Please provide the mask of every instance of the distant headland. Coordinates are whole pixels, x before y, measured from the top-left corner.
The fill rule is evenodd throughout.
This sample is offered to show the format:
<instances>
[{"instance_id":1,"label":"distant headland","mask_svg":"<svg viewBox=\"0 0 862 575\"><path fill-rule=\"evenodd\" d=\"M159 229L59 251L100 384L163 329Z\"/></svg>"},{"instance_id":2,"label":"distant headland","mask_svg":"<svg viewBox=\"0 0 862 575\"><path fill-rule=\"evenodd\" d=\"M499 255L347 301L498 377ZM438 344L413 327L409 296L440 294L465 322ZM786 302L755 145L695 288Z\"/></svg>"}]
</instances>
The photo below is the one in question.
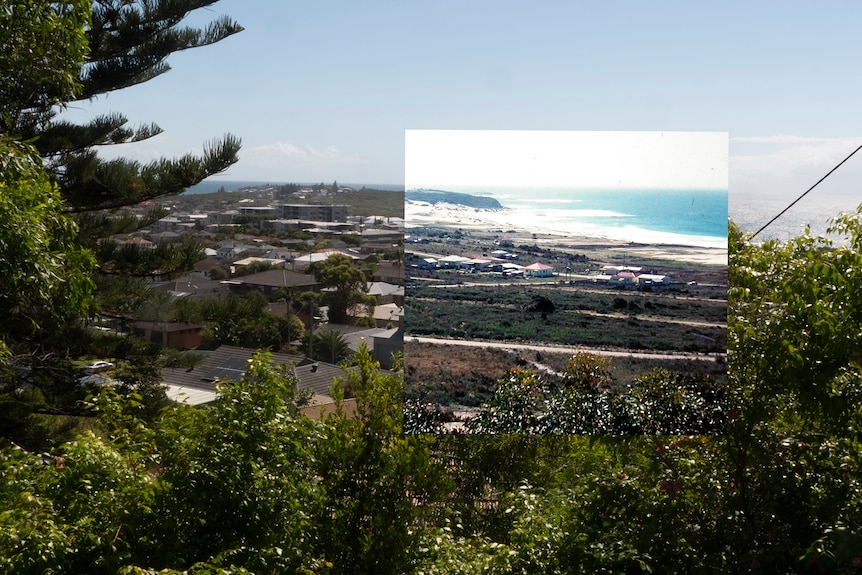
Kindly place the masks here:
<instances>
[{"instance_id":1,"label":"distant headland","mask_svg":"<svg viewBox=\"0 0 862 575\"><path fill-rule=\"evenodd\" d=\"M427 202L431 204L444 203L459 205L480 209L490 209L492 210L503 209L503 207L496 199L486 196L478 196L465 193L426 189L408 190L405 195L406 200Z\"/></svg>"}]
</instances>

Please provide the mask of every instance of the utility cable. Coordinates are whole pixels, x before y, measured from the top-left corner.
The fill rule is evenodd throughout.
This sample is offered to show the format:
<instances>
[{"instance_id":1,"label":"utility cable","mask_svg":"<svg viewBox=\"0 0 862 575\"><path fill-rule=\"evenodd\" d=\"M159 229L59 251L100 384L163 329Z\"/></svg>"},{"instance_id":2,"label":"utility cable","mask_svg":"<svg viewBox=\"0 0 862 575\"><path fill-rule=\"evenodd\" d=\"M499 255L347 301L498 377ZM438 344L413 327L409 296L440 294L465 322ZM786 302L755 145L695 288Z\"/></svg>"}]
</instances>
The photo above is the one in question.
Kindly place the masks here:
<instances>
[{"instance_id":1,"label":"utility cable","mask_svg":"<svg viewBox=\"0 0 862 575\"><path fill-rule=\"evenodd\" d=\"M753 234L750 239L752 239L765 229L792 207L804 197L854 155L862 148L862 144L844 159L795 200Z\"/></svg>"}]
</instances>

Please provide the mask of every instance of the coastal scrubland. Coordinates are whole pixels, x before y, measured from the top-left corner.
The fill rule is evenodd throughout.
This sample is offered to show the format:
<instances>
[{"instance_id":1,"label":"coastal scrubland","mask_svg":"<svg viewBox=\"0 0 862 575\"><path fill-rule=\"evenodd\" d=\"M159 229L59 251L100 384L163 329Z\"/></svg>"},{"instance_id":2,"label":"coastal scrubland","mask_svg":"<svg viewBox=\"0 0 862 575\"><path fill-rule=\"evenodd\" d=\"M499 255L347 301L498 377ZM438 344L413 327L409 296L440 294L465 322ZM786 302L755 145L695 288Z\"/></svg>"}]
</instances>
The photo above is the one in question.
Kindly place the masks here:
<instances>
[{"instance_id":1,"label":"coastal scrubland","mask_svg":"<svg viewBox=\"0 0 862 575\"><path fill-rule=\"evenodd\" d=\"M661 368L671 373L702 375L719 387L726 383L727 315L727 279L726 250L643 244L592 238L569 238L522 229L483 229L476 225L446 225L439 223L423 223L407 230L406 252L407 280L405 314L405 391L408 397L432 402L449 421L482 409L498 385L514 368L533 368L551 387L560 380L567 358L581 351L609 357L608 386L620 391ZM538 261L554 269L551 277L526 277L521 273L499 273L488 267L431 268L417 264L423 259L456 256L482 261L505 245L506 260L524 266ZM667 278L653 283L616 283L609 280L609 266L632 269Z\"/></svg>"}]
</instances>

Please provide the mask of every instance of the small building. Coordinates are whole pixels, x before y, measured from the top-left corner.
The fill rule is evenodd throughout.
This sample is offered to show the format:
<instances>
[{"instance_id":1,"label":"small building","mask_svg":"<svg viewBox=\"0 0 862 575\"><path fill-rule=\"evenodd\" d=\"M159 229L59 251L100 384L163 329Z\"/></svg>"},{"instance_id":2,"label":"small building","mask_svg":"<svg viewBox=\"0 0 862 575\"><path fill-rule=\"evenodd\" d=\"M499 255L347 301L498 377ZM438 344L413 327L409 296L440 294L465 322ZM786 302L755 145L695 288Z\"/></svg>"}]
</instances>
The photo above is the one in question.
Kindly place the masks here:
<instances>
[{"instance_id":1,"label":"small building","mask_svg":"<svg viewBox=\"0 0 862 575\"><path fill-rule=\"evenodd\" d=\"M373 359L379 363L383 369L390 369L392 366L392 359L394 354L398 352L403 352L403 331L399 328L395 328L373 335Z\"/></svg>"},{"instance_id":2,"label":"small building","mask_svg":"<svg viewBox=\"0 0 862 575\"><path fill-rule=\"evenodd\" d=\"M278 219L297 220L308 220L320 222L346 222L349 215L349 206L346 205L334 204L323 205L319 204L275 204L272 206Z\"/></svg>"},{"instance_id":3,"label":"small building","mask_svg":"<svg viewBox=\"0 0 862 575\"><path fill-rule=\"evenodd\" d=\"M670 279L668 275L650 274L642 274L638 276L638 284L642 286L653 285L667 285L670 283Z\"/></svg>"},{"instance_id":4,"label":"small building","mask_svg":"<svg viewBox=\"0 0 862 575\"><path fill-rule=\"evenodd\" d=\"M524 267L516 264L510 263L504 263L500 265L500 269L501 273L505 276L524 276Z\"/></svg>"},{"instance_id":5,"label":"small building","mask_svg":"<svg viewBox=\"0 0 862 575\"><path fill-rule=\"evenodd\" d=\"M133 333L153 343L166 347L180 350L197 348L202 342L202 336L203 324L180 322L169 322L135 321L133 329Z\"/></svg>"},{"instance_id":6,"label":"small building","mask_svg":"<svg viewBox=\"0 0 862 575\"><path fill-rule=\"evenodd\" d=\"M462 256L454 255L448 255L438 260L439 267L446 269L461 269L464 265L465 261L466 263L470 259Z\"/></svg>"},{"instance_id":7,"label":"small building","mask_svg":"<svg viewBox=\"0 0 862 575\"><path fill-rule=\"evenodd\" d=\"M397 304L393 303L375 306L373 316L376 326L389 329L392 326L398 327L402 325L404 313L404 307Z\"/></svg>"},{"instance_id":8,"label":"small building","mask_svg":"<svg viewBox=\"0 0 862 575\"><path fill-rule=\"evenodd\" d=\"M136 236L124 241L125 245L129 245L134 246L142 250L150 250L155 249L155 245L153 242L141 237Z\"/></svg>"},{"instance_id":9,"label":"small building","mask_svg":"<svg viewBox=\"0 0 862 575\"><path fill-rule=\"evenodd\" d=\"M241 258L249 253L251 247L244 245L239 245L235 243L222 244L217 250L217 256L218 258L227 260L231 262Z\"/></svg>"},{"instance_id":10,"label":"small building","mask_svg":"<svg viewBox=\"0 0 862 575\"><path fill-rule=\"evenodd\" d=\"M425 257L418 260L418 264L419 269L429 270L433 270L439 268L439 263L437 259L429 257Z\"/></svg>"},{"instance_id":11,"label":"small building","mask_svg":"<svg viewBox=\"0 0 862 575\"><path fill-rule=\"evenodd\" d=\"M403 264L397 264L389 262L381 262L372 274L372 281L377 282L383 282L398 285L404 285L405 279L405 273Z\"/></svg>"},{"instance_id":12,"label":"small building","mask_svg":"<svg viewBox=\"0 0 862 575\"><path fill-rule=\"evenodd\" d=\"M464 266L472 271L485 271L489 270L492 264L491 260L485 259L471 259L464 262Z\"/></svg>"},{"instance_id":13,"label":"small building","mask_svg":"<svg viewBox=\"0 0 862 575\"><path fill-rule=\"evenodd\" d=\"M396 303L402 305L404 302L405 290L404 286L385 282L370 282L367 288L367 294L375 297L378 306L389 303Z\"/></svg>"},{"instance_id":14,"label":"small building","mask_svg":"<svg viewBox=\"0 0 862 575\"><path fill-rule=\"evenodd\" d=\"M524 272L527 277L553 277L553 267L539 262L537 262L532 264L525 267Z\"/></svg>"},{"instance_id":15,"label":"small building","mask_svg":"<svg viewBox=\"0 0 862 575\"><path fill-rule=\"evenodd\" d=\"M403 244L403 231L399 229L383 229L374 228L370 229L366 229L361 232L361 251L365 253L388 250Z\"/></svg>"},{"instance_id":16,"label":"small building","mask_svg":"<svg viewBox=\"0 0 862 575\"><path fill-rule=\"evenodd\" d=\"M303 269L312 263L320 261L324 261L332 255L344 255L349 257L353 260L359 260L357 256L342 251L334 250L322 250L317 252L307 254L295 257L293 261L293 265L294 269L299 270Z\"/></svg>"},{"instance_id":17,"label":"small building","mask_svg":"<svg viewBox=\"0 0 862 575\"><path fill-rule=\"evenodd\" d=\"M634 285L638 283L638 276L634 273L630 271L621 271L611 276L610 283L613 285Z\"/></svg>"}]
</instances>

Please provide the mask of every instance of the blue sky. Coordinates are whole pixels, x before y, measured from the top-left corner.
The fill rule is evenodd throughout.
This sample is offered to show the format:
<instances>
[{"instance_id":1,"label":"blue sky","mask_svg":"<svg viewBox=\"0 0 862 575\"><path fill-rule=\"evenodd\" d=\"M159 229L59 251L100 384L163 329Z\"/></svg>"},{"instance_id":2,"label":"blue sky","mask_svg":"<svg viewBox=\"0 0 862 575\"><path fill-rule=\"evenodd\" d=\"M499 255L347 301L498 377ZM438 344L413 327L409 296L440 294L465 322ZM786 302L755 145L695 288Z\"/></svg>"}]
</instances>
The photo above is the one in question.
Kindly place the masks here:
<instances>
[{"instance_id":1,"label":"blue sky","mask_svg":"<svg viewBox=\"0 0 862 575\"><path fill-rule=\"evenodd\" d=\"M247 30L216 45L175 54L168 60L174 70L148 83L74 106L68 116L82 118L103 111L123 111L134 124L156 121L166 132L148 141L104 152L143 160L201 150L205 142L228 131L243 139L241 160L221 179L289 182L403 183L406 129L668 131L716 131L729 133L730 194L777 194L794 198L861 144L862 79L851 56L857 44L862 5L846 2L700 2L444 0L287 2L283 0L223 0L210 9L197 11L189 22L202 24L220 14L232 15ZM823 186L833 193L856 194L862 167L862 151Z\"/></svg>"}]
</instances>

